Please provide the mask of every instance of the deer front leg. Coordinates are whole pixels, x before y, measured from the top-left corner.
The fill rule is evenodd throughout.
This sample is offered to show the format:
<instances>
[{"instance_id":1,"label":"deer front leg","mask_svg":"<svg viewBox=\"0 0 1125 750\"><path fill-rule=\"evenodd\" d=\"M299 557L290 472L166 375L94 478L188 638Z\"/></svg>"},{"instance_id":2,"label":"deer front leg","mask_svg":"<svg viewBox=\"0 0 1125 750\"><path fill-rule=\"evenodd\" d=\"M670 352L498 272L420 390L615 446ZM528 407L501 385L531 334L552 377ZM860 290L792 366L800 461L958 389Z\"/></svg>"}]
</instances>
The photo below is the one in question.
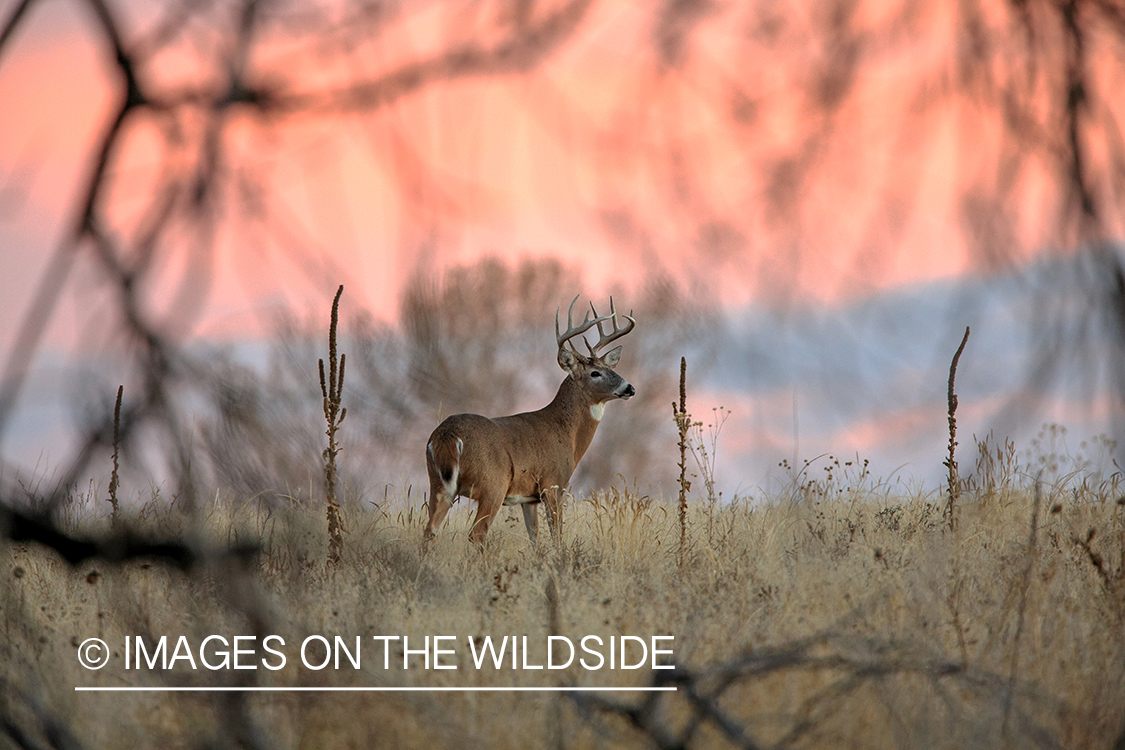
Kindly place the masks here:
<instances>
[{"instance_id":1,"label":"deer front leg","mask_svg":"<svg viewBox=\"0 0 1125 750\"><path fill-rule=\"evenodd\" d=\"M533 544L537 544L538 523L539 519L538 515L539 503L523 503L521 506L526 527L530 538Z\"/></svg>"}]
</instances>

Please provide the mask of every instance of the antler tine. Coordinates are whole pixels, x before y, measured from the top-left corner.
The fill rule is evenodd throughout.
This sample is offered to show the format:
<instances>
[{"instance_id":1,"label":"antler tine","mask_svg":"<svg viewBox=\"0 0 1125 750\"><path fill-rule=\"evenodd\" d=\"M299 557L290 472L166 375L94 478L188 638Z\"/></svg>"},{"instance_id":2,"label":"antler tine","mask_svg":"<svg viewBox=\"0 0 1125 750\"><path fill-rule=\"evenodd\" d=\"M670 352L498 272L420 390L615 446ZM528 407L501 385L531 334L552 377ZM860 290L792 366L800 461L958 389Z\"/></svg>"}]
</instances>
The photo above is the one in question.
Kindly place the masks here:
<instances>
[{"instance_id":1,"label":"antler tine","mask_svg":"<svg viewBox=\"0 0 1125 750\"><path fill-rule=\"evenodd\" d=\"M599 332L599 337L603 336L604 332L602 328L602 324L606 318L599 316L591 299L590 308L596 320L597 327ZM588 351L591 357L597 357L595 348L591 347L588 341L583 336L582 340Z\"/></svg>"},{"instance_id":2,"label":"antler tine","mask_svg":"<svg viewBox=\"0 0 1125 750\"><path fill-rule=\"evenodd\" d=\"M587 347L593 356L596 356L598 351L610 343L628 334L636 324L635 320L631 317L632 309L629 315L621 315L627 322L626 326L619 328L617 324L617 313L612 297L610 297L610 314L602 317L595 317L599 333L599 342L591 348L587 342ZM613 331L608 335L601 324L606 321L612 321ZM590 309L594 309L592 303Z\"/></svg>"},{"instance_id":3,"label":"antler tine","mask_svg":"<svg viewBox=\"0 0 1125 750\"><path fill-rule=\"evenodd\" d=\"M595 316L592 320L589 313L585 314L583 322L576 327L573 322L573 309L580 295L576 295L568 310L568 326L565 332L560 333L559 328L559 308L556 312L556 334L557 344L560 349L570 340L588 330L596 324L600 325L606 318L598 318L595 310ZM573 350L573 344L571 346Z\"/></svg>"}]
</instances>

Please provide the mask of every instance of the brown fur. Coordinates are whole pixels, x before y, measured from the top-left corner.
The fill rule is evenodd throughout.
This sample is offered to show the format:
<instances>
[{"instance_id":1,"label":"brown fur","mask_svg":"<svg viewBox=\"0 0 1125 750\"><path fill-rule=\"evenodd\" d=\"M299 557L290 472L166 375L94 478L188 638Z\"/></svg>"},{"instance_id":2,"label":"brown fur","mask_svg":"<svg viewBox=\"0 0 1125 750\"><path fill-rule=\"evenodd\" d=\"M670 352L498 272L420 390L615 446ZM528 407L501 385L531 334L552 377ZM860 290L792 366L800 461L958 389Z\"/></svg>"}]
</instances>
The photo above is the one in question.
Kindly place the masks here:
<instances>
[{"instance_id":1,"label":"brown fur","mask_svg":"<svg viewBox=\"0 0 1125 750\"><path fill-rule=\"evenodd\" d=\"M424 537L431 541L457 495L476 500L478 507L470 538L479 546L483 546L489 527L507 498L528 498L521 502L529 536L535 541L538 527L537 503L546 502L552 532L557 536L560 530L559 501L577 465L588 448L599 423L593 416L590 408L616 398L630 398L635 390L612 370L620 352L620 346L604 357L586 357L560 349L560 365L570 371L551 403L539 410L494 419L469 413L450 416L435 429L428 442L427 467L430 480L429 520ZM448 483L456 475L456 488L450 493ZM463 450L458 457L456 439L462 440Z\"/></svg>"}]
</instances>

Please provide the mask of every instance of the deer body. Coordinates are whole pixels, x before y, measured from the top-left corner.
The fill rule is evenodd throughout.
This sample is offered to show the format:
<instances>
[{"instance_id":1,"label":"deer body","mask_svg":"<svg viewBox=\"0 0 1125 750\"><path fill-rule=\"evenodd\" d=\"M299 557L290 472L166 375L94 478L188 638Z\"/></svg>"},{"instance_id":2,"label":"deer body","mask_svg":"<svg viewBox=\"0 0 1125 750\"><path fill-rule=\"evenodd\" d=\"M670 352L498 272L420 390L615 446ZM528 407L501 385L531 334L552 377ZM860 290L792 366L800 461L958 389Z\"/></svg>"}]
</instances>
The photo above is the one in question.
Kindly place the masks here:
<instances>
[{"instance_id":1,"label":"deer body","mask_svg":"<svg viewBox=\"0 0 1125 750\"><path fill-rule=\"evenodd\" d=\"M425 540L433 539L457 495L477 500L477 513L469 538L482 547L490 525L502 506L521 504L528 532L533 541L537 538L539 502L546 502L551 530L557 534L560 528L559 501L576 467L590 445L608 400L630 398L636 390L612 369L620 359L620 346L600 357L596 350L629 332L635 323L628 315L626 328L618 329L611 300L611 315L590 320L589 313L581 326L574 327L568 312L568 333L557 334L560 366L568 373L551 403L539 410L496 418L463 413L446 418L432 433L427 444L427 469L430 481L429 519L425 532ZM566 342L597 324L601 339L588 358L564 346ZM606 335L601 323L614 319L614 331Z\"/></svg>"}]
</instances>

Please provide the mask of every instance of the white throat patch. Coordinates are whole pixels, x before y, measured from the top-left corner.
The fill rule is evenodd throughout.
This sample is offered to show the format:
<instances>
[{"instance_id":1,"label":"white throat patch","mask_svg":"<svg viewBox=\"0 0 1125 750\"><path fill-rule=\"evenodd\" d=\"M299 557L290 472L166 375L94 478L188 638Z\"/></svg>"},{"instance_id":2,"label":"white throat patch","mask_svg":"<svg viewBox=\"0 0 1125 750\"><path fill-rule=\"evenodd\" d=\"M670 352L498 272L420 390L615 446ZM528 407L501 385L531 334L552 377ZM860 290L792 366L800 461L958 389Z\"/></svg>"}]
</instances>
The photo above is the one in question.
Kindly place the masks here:
<instances>
[{"instance_id":1,"label":"white throat patch","mask_svg":"<svg viewBox=\"0 0 1125 750\"><path fill-rule=\"evenodd\" d=\"M600 422L604 415L606 406L605 403L599 403L589 406L590 413L593 419Z\"/></svg>"}]
</instances>

